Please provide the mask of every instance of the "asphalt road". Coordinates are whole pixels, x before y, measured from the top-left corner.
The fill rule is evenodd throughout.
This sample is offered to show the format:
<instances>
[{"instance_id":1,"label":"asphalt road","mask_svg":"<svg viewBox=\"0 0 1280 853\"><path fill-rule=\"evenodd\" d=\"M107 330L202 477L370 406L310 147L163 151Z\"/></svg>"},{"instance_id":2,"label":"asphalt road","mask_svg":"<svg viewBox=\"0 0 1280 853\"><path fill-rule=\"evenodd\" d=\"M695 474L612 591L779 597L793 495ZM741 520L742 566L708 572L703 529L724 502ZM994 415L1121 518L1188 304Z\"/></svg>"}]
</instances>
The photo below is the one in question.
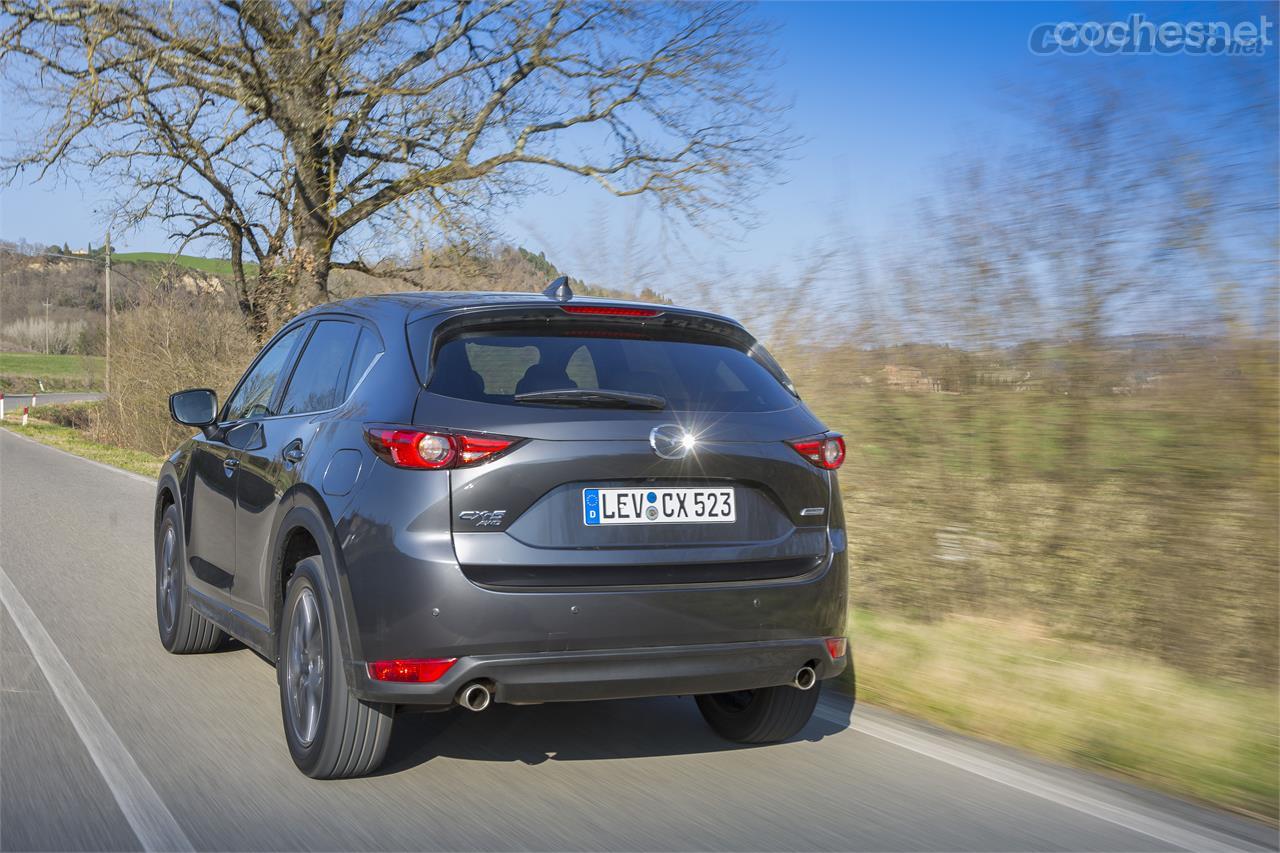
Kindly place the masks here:
<instances>
[{"instance_id":1,"label":"asphalt road","mask_svg":"<svg viewBox=\"0 0 1280 853\"><path fill-rule=\"evenodd\" d=\"M53 392L36 394L36 408L42 405L46 405L99 400L103 399L103 394L98 392L77 391L79 392ZM32 393L8 392L5 396L5 415L15 412L21 413L23 406L30 406Z\"/></svg>"},{"instance_id":2,"label":"asphalt road","mask_svg":"<svg viewBox=\"0 0 1280 853\"><path fill-rule=\"evenodd\" d=\"M295 771L284 745L273 668L243 647L203 656L173 657L161 650L154 625L151 511L154 486L142 478L90 463L0 430L0 792L0 849L292 849L1126 850L1275 848L1274 829L1107 780L1042 764L1003 749L947 735L861 705L850 721L849 701L826 695L817 718L793 742L765 747L737 748L711 735L688 698L571 704L401 717L387 766L373 779L315 782Z\"/></svg>"}]
</instances>

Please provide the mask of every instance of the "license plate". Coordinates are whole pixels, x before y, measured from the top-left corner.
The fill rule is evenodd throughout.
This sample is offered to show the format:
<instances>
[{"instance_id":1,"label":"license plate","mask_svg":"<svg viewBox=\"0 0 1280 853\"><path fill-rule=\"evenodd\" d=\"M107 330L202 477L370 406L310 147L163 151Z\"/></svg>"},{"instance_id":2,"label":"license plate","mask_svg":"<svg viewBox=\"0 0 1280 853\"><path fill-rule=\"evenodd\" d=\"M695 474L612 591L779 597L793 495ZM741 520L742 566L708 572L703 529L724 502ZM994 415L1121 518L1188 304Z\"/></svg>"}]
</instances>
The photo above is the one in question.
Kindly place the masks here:
<instances>
[{"instance_id":1,"label":"license plate","mask_svg":"<svg viewBox=\"0 0 1280 853\"><path fill-rule=\"evenodd\" d=\"M587 488L583 490L584 524L591 526L617 524L691 523L733 522L735 518L734 490L729 488Z\"/></svg>"}]
</instances>

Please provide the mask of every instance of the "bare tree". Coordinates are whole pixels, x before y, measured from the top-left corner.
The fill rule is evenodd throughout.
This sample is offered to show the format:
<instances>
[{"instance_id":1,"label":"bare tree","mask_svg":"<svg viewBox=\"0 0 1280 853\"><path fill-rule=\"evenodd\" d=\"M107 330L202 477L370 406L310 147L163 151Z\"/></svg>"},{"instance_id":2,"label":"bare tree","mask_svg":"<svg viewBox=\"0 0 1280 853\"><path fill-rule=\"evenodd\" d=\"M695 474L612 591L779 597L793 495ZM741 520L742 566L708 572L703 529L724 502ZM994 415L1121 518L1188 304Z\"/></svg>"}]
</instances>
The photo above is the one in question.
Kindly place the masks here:
<instances>
[{"instance_id":1,"label":"bare tree","mask_svg":"<svg viewBox=\"0 0 1280 853\"><path fill-rule=\"evenodd\" d=\"M614 196L647 196L696 222L714 208L739 212L784 145L775 104L757 83L768 32L749 10L737 5L501 0L359 4L273 0L204 0L180 4L151 0L104 3L93 0L0 0L6 16L0 50L11 80L40 106L29 143L7 164L14 172L80 164L118 179L123 207L132 217L161 217L185 240L227 239L241 307L261 333L271 306L294 295L323 300L336 253L356 268L364 265L355 247L380 221L411 207L427 212L434 227L446 233L480 217L554 170L593 180ZM262 274L254 279L249 261L256 261Z\"/></svg>"}]
</instances>

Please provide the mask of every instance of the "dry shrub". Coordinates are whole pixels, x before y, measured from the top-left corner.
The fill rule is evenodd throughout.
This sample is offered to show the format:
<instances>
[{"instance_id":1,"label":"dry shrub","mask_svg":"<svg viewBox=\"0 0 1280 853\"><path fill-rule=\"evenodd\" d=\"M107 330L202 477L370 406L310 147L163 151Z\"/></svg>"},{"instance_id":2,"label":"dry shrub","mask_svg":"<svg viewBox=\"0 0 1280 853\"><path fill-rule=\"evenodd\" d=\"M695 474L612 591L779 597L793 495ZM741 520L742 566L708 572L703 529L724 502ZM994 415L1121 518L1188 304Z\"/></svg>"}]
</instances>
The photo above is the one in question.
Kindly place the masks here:
<instances>
[{"instance_id":1,"label":"dry shrub","mask_svg":"<svg viewBox=\"0 0 1280 853\"><path fill-rule=\"evenodd\" d=\"M41 317L27 317L5 324L0 330L0 343L5 349L36 352L48 352L52 354L68 354L76 351L87 324L81 320L66 321L56 320L47 320Z\"/></svg>"},{"instance_id":2,"label":"dry shrub","mask_svg":"<svg viewBox=\"0 0 1280 853\"><path fill-rule=\"evenodd\" d=\"M154 453L169 453L192 431L170 421L167 398L173 391L193 387L215 388L221 399L229 392L258 349L240 314L185 294L155 293L145 296L136 307L119 315L113 325L110 377L111 392L94 429L97 439L116 445Z\"/></svg>"}]
</instances>

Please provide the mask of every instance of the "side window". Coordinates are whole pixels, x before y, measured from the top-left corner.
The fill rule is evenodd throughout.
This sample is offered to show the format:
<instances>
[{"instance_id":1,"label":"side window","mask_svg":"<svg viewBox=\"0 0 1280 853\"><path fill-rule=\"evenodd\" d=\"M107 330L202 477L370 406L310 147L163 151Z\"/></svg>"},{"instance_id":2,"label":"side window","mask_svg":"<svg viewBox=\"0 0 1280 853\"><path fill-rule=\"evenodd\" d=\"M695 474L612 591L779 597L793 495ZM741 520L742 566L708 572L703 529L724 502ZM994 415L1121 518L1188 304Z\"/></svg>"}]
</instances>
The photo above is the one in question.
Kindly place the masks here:
<instances>
[{"instance_id":1,"label":"side window","mask_svg":"<svg viewBox=\"0 0 1280 853\"><path fill-rule=\"evenodd\" d=\"M230 421L268 417L275 413L270 408L274 391L281 374L288 365L292 353L305 326L299 325L275 341L245 376L227 406L225 420Z\"/></svg>"},{"instance_id":2,"label":"side window","mask_svg":"<svg viewBox=\"0 0 1280 853\"><path fill-rule=\"evenodd\" d=\"M327 410L335 407L343 401L360 327L354 323L337 320L323 320L318 322L299 359L281 405L280 414L285 415Z\"/></svg>"},{"instance_id":3,"label":"side window","mask_svg":"<svg viewBox=\"0 0 1280 853\"><path fill-rule=\"evenodd\" d=\"M361 329L351 365L346 388L344 394L344 398L349 395L376 357L382 351L381 342L378 336L368 328Z\"/></svg>"}]
</instances>

